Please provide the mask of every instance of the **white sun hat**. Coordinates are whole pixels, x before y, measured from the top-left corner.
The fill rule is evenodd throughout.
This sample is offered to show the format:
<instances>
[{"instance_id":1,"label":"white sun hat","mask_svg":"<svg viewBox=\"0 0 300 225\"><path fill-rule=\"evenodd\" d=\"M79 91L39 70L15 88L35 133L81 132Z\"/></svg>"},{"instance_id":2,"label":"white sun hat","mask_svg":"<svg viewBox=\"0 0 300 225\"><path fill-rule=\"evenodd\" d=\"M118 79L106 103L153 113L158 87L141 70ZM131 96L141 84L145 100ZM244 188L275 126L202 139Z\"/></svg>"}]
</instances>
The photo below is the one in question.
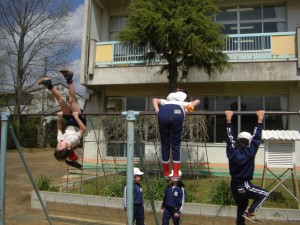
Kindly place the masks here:
<instances>
[{"instance_id":1,"label":"white sun hat","mask_svg":"<svg viewBox=\"0 0 300 225\"><path fill-rule=\"evenodd\" d=\"M174 173L173 169L169 175L170 178L173 177ZM182 175L182 173L180 169L178 172L179 177L183 176Z\"/></svg>"},{"instance_id":2,"label":"white sun hat","mask_svg":"<svg viewBox=\"0 0 300 225\"><path fill-rule=\"evenodd\" d=\"M144 174L145 173L141 172L139 168L135 167L134 168L134 176L138 175L139 176Z\"/></svg>"},{"instance_id":3,"label":"white sun hat","mask_svg":"<svg viewBox=\"0 0 300 225\"><path fill-rule=\"evenodd\" d=\"M167 100L170 101L183 101L187 98L187 94L183 92L179 91L173 93L171 93L167 96Z\"/></svg>"},{"instance_id":4,"label":"white sun hat","mask_svg":"<svg viewBox=\"0 0 300 225\"><path fill-rule=\"evenodd\" d=\"M240 138L248 139L250 141L252 137L252 135L250 133L246 132L242 132L238 134L237 139L242 139Z\"/></svg>"}]
</instances>

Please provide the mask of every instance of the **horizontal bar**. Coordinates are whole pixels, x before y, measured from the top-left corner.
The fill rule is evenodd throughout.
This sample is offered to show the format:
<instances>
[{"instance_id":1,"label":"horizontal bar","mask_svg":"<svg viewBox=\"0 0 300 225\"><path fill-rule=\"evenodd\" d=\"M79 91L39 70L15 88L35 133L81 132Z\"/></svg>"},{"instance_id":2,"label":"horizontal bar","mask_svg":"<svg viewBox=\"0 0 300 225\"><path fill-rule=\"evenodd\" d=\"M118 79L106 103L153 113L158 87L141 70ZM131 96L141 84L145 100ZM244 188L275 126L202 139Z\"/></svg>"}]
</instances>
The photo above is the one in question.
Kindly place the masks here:
<instances>
[{"instance_id":1,"label":"horizontal bar","mask_svg":"<svg viewBox=\"0 0 300 225\"><path fill-rule=\"evenodd\" d=\"M225 111L196 111L192 113L187 113L187 115L225 115ZM265 115L300 115L300 111L296 112L280 111L265 111ZM108 113L84 113L81 115L94 116L109 116L122 115L123 112L110 112ZM10 114L10 116L45 116L43 117L52 116L57 116L57 113L45 114L38 113L40 114ZM234 115L255 115L257 111L233 111ZM157 113L152 111L139 111L139 115L157 115ZM62 114L66 116L73 114Z\"/></svg>"}]
</instances>

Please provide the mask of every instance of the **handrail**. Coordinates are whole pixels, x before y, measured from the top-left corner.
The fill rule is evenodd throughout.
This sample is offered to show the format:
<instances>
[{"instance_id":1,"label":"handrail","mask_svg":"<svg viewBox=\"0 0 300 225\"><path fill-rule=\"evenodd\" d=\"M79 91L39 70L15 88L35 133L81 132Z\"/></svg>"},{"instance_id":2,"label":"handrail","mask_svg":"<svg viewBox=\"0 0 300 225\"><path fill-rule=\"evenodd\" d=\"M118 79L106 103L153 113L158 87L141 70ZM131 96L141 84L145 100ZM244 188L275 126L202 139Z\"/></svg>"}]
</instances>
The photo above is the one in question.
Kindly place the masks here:
<instances>
[{"instance_id":1,"label":"handrail","mask_svg":"<svg viewBox=\"0 0 300 225\"><path fill-rule=\"evenodd\" d=\"M227 54L230 60L246 60L269 59L291 59L296 58L296 55L272 55L272 50L273 46L272 39L273 36L295 36L297 32L278 32L276 33L262 33L240 34L231 34L225 36L225 46L223 52ZM110 55L111 60L105 61L100 61L96 62L96 66L118 65L131 64L140 64L145 63L143 57L145 53L151 51L151 47L149 46L137 50L129 46L125 45L118 41L107 41L105 42L97 42L95 47L100 47L106 45L112 45L112 51L103 53ZM156 54L157 56L154 62L157 63L162 63L163 61L160 54Z\"/></svg>"}]
</instances>

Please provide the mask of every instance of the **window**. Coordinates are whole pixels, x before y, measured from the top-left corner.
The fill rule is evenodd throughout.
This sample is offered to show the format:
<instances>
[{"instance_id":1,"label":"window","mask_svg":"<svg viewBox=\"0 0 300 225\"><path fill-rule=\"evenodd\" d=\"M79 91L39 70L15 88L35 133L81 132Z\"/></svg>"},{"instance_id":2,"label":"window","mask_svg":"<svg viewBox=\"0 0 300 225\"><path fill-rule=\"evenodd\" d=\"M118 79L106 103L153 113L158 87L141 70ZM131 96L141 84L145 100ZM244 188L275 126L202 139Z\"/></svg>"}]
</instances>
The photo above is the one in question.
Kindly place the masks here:
<instances>
[{"instance_id":1,"label":"window","mask_svg":"<svg viewBox=\"0 0 300 225\"><path fill-rule=\"evenodd\" d=\"M258 33L281 32L286 32L286 9L285 5L249 5L247 6L238 6L222 8L221 7L220 12L216 17L216 21L221 23L225 26L223 32L226 34L239 34Z\"/></svg>"},{"instance_id":2,"label":"window","mask_svg":"<svg viewBox=\"0 0 300 225\"><path fill-rule=\"evenodd\" d=\"M270 111L288 111L288 100L287 96L268 96L264 98L265 104L265 110ZM288 125L288 116L286 115L266 115L265 118L265 129L270 130L287 130L288 128L287 123Z\"/></svg>"},{"instance_id":3,"label":"window","mask_svg":"<svg viewBox=\"0 0 300 225\"><path fill-rule=\"evenodd\" d=\"M48 94L47 99L47 106L49 107L53 107L54 105L55 99L53 95L52 94Z\"/></svg>"},{"instance_id":4,"label":"window","mask_svg":"<svg viewBox=\"0 0 300 225\"><path fill-rule=\"evenodd\" d=\"M196 108L196 110L215 111L223 111L227 110L240 111L255 111L260 109L264 109L267 111L288 111L288 96L209 96L199 97L193 96L193 99L200 99L201 105ZM226 123L224 115L207 115L208 142L213 142L218 143L226 141L226 135L225 131ZM232 122L234 128L235 136L238 132L245 131L252 133L255 125L257 122L257 115L240 115L233 117ZM266 115L264 122L264 129L273 130L280 130L287 129L288 119L287 115Z\"/></svg>"},{"instance_id":5,"label":"window","mask_svg":"<svg viewBox=\"0 0 300 225\"><path fill-rule=\"evenodd\" d=\"M136 96L131 96L129 97L108 97L107 100L107 112L119 112L131 110L138 111L146 111L147 99L146 97Z\"/></svg>"},{"instance_id":6,"label":"window","mask_svg":"<svg viewBox=\"0 0 300 225\"><path fill-rule=\"evenodd\" d=\"M267 111L288 111L288 96L199 96L192 96L191 100L196 99L200 99L200 105L194 110L199 111L199 110L212 111L223 111L227 110L240 111L255 111L260 109L264 109ZM136 96L131 97L109 97L107 103L107 111L108 111L114 108L123 109L119 112L126 110L143 111L154 111L150 100L151 98ZM220 143L225 142L226 138L225 128L226 126L225 115L207 115L207 124L208 142L215 143ZM257 121L257 115L239 115L233 117L232 122L235 134L236 134L242 131L246 131L252 133ZM264 129L273 130L284 130L288 129L288 116L284 115L266 115L264 119ZM144 141L148 141L152 139L151 129L150 128L154 124L147 124L141 132L143 142ZM125 147L126 143L118 144L115 149L109 150L116 153L108 153L111 154L120 155L125 154L126 150ZM188 139L194 135L188 132L185 136ZM139 119L143 119L141 116L137 121L139 124ZM147 100L147 99L149 99L149 104ZM142 121L143 124L146 121Z\"/></svg>"},{"instance_id":7,"label":"window","mask_svg":"<svg viewBox=\"0 0 300 225\"><path fill-rule=\"evenodd\" d=\"M25 95L22 99L22 105L31 105L32 103L32 99L33 101L34 96L30 94L25 94Z\"/></svg>"},{"instance_id":8,"label":"window","mask_svg":"<svg viewBox=\"0 0 300 225\"><path fill-rule=\"evenodd\" d=\"M146 97L135 96L133 97L127 97L126 104L126 111L130 110L139 111L146 111Z\"/></svg>"},{"instance_id":9,"label":"window","mask_svg":"<svg viewBox=\"0 0 300 225\"><path fill-rule=\"evenodd\" d=\"M106 108L107 112L120 112L125 111L126 98L118 97L109 97L107 100L107 106Z\"/></svg>"},{"instance_id":10,"label":"window","mask_svg":"<svg viewBox=\"0 0 300 225\"><path fill-rule=\"evenodd\" d=\"M116 36L117 32L121 30L125 25L126 21L126 16L112 16L110 19L110 28L109 26L110 32L110 39L111 41L115 41L116 40Z\"/></svg>"},{"instance_id":11,"label":"window","mask_svg":"<svg viewBox=\"0 0 300 225\"><path fill-rule=\"evenodd\" d=\"M107 150L106 155L112 157L127 157L127 143L125 142L109 142L107 146ZM134 150L134 157L140 157L139 150L137 143L135 143ZM145 143L140 143L140 146L142 151L143 157L145 154Z\"/></svg>"}]
</instances>

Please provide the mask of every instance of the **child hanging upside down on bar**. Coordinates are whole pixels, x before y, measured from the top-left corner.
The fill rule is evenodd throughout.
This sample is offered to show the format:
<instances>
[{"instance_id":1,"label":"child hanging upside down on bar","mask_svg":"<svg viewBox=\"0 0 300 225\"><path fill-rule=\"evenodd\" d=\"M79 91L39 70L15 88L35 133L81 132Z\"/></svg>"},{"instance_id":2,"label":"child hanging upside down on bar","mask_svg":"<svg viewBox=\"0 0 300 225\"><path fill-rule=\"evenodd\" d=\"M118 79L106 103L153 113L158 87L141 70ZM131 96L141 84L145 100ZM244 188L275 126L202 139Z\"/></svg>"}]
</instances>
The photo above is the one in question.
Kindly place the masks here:
<instances>
[{"instance_id":1,"label":"child hanging upside down on bar","mask_svg":"<svg viewBox=\"0 0 300 225\"><path fill-rule=\"evenodd\" d=\"M79 107L76 101L76 93L72 78L73 78L73 72L68 70L60 70L67 82L69 90L69 104L66 103L61 94L52 84L51 78L47 76L42 77L36 81L37 83L43 85L50 90L58 102L61 107L62 111L57 113L57 140L58 142L54 154L55 158L60 161L63 160L69 165L79 169L83 166L77 162L78 157L74 150L80 142L81 139L85 130L86 121L85 116L81 114L83 112ZM62 132L62 125L61 123L63 117L67 121L67 127L64 134Z\"/></svg>"}]
</instances>

